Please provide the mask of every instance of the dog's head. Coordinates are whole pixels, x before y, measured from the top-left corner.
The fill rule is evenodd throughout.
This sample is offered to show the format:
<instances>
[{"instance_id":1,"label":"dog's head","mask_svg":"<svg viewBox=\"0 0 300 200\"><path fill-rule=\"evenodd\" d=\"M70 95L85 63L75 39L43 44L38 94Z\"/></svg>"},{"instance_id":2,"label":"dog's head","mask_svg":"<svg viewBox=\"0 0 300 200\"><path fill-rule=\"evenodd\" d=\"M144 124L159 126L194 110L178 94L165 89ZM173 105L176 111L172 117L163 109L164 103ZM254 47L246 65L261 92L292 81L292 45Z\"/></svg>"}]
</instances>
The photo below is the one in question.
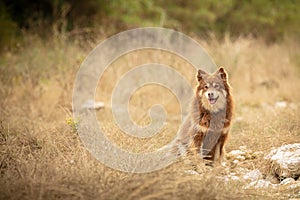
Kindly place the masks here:
<instances>
[{"instance_id":1,"label":"dog's head","mask_svg":"<svg viewBox=\"0 0 300 200\"><path fill-rule=\"evenodd\" d=\"M226 108L227 101L227 97L229 93L229 89L230 87L228 83L227 74L223 67L220 67L215 73L211 74L209 74L199 68L197 76L198 81L198 85L196 94L199 98L204 108L212 112L217 112L221 110Z\"/></svg>"}]
</instances>

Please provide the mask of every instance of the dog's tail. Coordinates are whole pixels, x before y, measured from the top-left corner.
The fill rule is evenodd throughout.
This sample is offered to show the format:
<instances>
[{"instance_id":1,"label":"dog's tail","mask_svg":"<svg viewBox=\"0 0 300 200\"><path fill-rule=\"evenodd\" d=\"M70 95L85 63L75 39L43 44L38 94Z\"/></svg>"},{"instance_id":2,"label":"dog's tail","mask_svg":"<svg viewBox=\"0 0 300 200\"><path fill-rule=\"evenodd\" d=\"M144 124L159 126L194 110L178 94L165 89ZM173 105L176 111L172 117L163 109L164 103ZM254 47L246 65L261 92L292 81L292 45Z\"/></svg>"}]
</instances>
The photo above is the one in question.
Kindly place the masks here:
<instances>
[{"instance_id":1,"label":"dog's tail","mask_svg":"<svg viewBox=\"0 0 300 200\"><path fill-rule=\"evenodd\" d=\"M171 156L176 156L178 157L186 155L187 152L189 147L190 146L192 141L191 139L190 130L191 126L191 122L189 117L186 117L182 125L181 125L176 137L172 142L158 150L165 151Z\"/></svg>"}]
</instances>

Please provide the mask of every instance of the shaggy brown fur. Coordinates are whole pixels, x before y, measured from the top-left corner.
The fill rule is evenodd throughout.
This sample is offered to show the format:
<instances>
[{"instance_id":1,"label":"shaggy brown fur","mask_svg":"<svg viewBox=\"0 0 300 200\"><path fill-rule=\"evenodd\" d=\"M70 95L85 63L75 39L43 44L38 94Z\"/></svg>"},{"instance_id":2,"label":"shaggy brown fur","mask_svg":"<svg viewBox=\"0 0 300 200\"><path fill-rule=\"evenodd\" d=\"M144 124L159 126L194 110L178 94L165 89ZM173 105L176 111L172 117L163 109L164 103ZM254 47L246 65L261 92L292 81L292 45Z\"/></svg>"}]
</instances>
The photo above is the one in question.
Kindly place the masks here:
<instances>
[{"instance_id":1,"label":"shaggy brown fur","mask_svg":"<svg viewBox=\"0 0 300 200\"><path fill-rule=\"evenodd\" d=\"M233 102L228 81L228 76L223 67L221 67L213 74L208 74L200 69L197 75L198 85L195 91L195 95L191 103L190 113L186 118L178 133L177 138L173 145L172 151L178 155L182 155L186 153L189 148L193 145L200 157L216 162L220 162L224 154L224 145L228 135L232 117L233 109Z\"/></svg>"}]
</instances>

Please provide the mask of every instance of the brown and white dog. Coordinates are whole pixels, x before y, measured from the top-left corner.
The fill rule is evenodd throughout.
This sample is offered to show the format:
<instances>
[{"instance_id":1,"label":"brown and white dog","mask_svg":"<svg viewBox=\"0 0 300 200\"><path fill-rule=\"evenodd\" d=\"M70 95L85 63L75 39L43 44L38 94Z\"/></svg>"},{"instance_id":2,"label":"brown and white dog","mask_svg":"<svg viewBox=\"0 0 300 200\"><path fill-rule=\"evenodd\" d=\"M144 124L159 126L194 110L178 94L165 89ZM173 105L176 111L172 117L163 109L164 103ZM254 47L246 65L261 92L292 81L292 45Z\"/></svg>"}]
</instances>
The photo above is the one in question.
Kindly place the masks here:
<instances>
[{"instance_id":1,"label":"brown and white dog","mask_svg":"<svg viewBox=\"0 0 300 200\"><path fill-rule=\"evenodd\" d=\"M228 76L223 67L220 67L214 74L208 74L202 70L198 70L197 78L198 82L191 104L190 111L179 131L177 137L172 145L172 152L179 156L184 154L193 147L196 151L196 154L205 159L220 163L224 153L224 145L228 135L233 112L233 102L228 81Z\"/></svg>"}]
</instances>

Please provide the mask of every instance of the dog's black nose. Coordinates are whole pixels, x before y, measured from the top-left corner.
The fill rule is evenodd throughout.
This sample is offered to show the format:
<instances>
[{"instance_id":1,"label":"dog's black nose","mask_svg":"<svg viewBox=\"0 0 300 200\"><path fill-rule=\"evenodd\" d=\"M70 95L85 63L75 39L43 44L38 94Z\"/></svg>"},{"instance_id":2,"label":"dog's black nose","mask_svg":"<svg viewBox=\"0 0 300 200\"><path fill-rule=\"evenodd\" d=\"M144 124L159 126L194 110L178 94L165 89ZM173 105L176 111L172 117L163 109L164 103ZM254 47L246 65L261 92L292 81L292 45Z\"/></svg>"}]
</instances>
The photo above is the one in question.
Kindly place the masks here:
<instances>
[{"instance_id":1,"label":"dog's black nose","mask_svg":"<svg viewBox=\"0 0 300 200\"><path fill-rule=\"evenodd\" d=\"M214 94L212 93L208 93L208 97L211 98L213 98Z\"/></svg>"}]
</instances>

